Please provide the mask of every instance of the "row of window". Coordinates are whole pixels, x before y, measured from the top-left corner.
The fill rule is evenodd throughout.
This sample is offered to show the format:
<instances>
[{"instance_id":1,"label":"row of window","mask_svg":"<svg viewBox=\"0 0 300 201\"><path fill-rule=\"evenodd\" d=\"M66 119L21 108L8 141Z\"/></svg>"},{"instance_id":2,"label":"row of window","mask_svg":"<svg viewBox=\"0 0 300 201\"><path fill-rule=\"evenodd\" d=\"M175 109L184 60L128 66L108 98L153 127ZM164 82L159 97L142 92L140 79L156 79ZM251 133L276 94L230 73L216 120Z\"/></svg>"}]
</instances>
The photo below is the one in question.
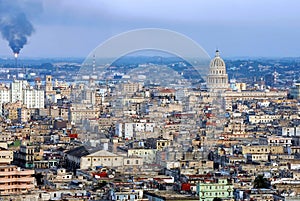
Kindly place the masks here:
<instances>
[{"instance_id":1,"label":"row of window","mask_svg":"<svg viewBox=\"0 0 300 201\"><path fill-rule=\"evenodd\" d=\"M125 200L130 199L130 200L133 199L138 199L138 196L136 195L116 195L116 200L122 200L127 199Z\"/></svg>"},{"instance_id":2,"label":"row of window","mask_svg":"<svg viewBox=\"0 0 300 201\"><path fill-rule=\"evenodd\" d=\"M138 155L143 155L143 153L141 152L134 151L133 154ZM144 151L144 155L147 155L151 153L145 152Z\"/></svg>"},{"instance_id":3,"label":"row of window","mask_svg":"<svg viewBox=\"0 0 300 201\"><path fill-rule=\"evenodd\" d=\"M102 160L107 161L111 161L111 159L109 158L105 158ZM139 164L139 160L137 160L136 159L135 164ZM129 164L130 164L130 160L127 160L126 163ZM95 159L94 157L93 161L97 161L96 157ZM98 158L98 161L101 161L101 158ZM114 158L114 159L116 162L118 158ZM91 161L91 159L89 158L86 160Z\"/></svg>"},{"instance_id":4,"label":"row of window","mask_svg":"<svg viewBox=\"0 0 300 201\"><path fill-rule=\"evenodd\" d=\"M105 161L109 160L108 161L112 160L109 158L108 159L106 158L102 159ZM94 157L93 161L97 161L96 157L95 159ZM98 161L101 161L101 158L98 158ZM114 158L114 159L116 162L118 158ZM89 161L92 159L88 158L88 162Z\"/></svg>"},{"instance_id":5,"label":"row of window","mask_svg":"<svg viewBox=\"0 0 300 201\"><path fill-rule=\"evenodd\" d=\"M258 155L260 156L252 156L252 159L267 159L267 156L265 155L261 156L263 155Z\"/></svg>"},{"instance_id":6,"label":"row of window","mask_svg":"<svg viewBox=\"0 0 300 201\"><path fill-rule=\"evenodd\" d=\"M16 170L16 168L2 168L1 167L0 172L7 172Z\"/></svg>"},{"instance_id":7,"label":"row of window","mask_svg":"<svg viewBox=\"0 0 300 201\"><path fill-rule=\"evenodd\" d=\"M9 186L12 185L29 185L32 183L24 182L8 182L10 183L8 183L4 184Z\"/></svg>"},{"instance_id":8,"label":"row of window","mask_svg":"<svg viewBox=\"0 0 300 201\"><path fill-rule=\"evenodd\" d=\"M264 152L264 148L260 148L262 149L250 149L249 152L260 152L260 151ZM265 148L265 152L273 151L274 153L275 149L274 148L271 150L272 149L268 150L269 149Z\"/></svg>"},{"instance_id":9,"label":"row of window","mask_svg":"<svg viewBox=\"0 0 300 201\"><path fill-rule=\"evenodd\" d=\"M139 163L138 159L137 161L136 159L135 164L138 165ZM130 160L127 160L127 164L129 165L130 164Z\"/></svg>"},{"instance_id":10,"label":"row of window","mask_svg":"<svg viewBox=\"0 0 300 201\"><path fill-rule=\"evenodd\" d=\"M269 140L269 143L291 143L290 140Z\"/></svg>"},{"instance_id":11,"label":"row of window","mask_svg":"<svg viewBox=\"0 0 300 201\"><path fill-rule=\"evenodd\" d=\"M2 155L1 158L8 158L12 159L12 157L8 155L6 156Z\"/></svg>"},{"instance_id":12,"label":"row of window","mask_svg":"<svg viewBox=\"0 0 300 201\"><path fill-rule=\"evenodd\" d=\"M220 186L216 185L217 186L202 186L206 188L204 189L211 189L209 190L216 189L214 190L220 189L218 190L223 189L223 191L225 186L224 185ZM225 181L221 181L220 183L225 183Z\"/></svg>"},{"instance_id":13,"label":"row of window","mask_svg":"<svg viewBox=\"0 0 300 201\"><path fill-rule=\"evenodd\" d=\"M203 192L202 196L208 196L212 197L210 196L214 197L221 196L225 196L225 193L223 192L212 192L214 193L210 192ZM230 196L230 192L228 192L228 196Z\"/></svg>"}]
</instances>

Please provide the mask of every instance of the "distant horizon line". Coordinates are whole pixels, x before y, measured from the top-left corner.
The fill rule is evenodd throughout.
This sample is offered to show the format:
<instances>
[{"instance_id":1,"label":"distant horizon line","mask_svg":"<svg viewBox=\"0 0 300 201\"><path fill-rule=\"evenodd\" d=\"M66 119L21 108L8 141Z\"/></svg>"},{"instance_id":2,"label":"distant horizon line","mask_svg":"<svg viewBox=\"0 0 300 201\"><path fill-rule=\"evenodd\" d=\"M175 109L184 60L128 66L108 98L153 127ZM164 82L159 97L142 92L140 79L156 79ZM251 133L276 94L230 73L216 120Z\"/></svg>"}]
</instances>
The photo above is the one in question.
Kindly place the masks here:
<instances>
[{"instance_id":1,"label":"distant horizon line","mask_svg":"<svg viewBox=\"0 0 300 201\"><path fill-rule=\"evenodd\" d=\"M295 59L300 58L300 56L228 56L223 56L222 58L226 60L246 59ZM46 59L44 60L51 59L55 59L59 60L64 59L70 60L77 59L83 60L89 57L77 56L51 56L47 57L43 56L19 56L18 59L25 60L33 60ZM119 58L119 59L123 57L129 57L136 58L140 57L149 58L155 57L170 58L175 58L178 56L171 56L153 55L126 55ZM13 55L7 56L9 55L0 55L0 59L3 60L15 60L15 58ZM108 57L106 58L101 58L104 59L110 58Z\"/></svg>"}]
</instances>

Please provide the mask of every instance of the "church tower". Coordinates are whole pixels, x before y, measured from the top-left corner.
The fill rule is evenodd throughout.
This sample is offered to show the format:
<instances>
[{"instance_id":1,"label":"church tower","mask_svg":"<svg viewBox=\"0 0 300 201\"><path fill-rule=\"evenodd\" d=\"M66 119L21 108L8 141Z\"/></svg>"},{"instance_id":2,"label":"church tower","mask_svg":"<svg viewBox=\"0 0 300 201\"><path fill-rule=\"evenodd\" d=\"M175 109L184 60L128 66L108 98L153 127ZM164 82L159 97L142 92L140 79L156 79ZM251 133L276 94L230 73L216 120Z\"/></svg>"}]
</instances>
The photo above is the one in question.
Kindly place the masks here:
<instances>
[{"instance_id":1,"label":"church tower","mask_svg":"<svg viewBox=\"0 0 300 201\"><path fill-rule=\"evenodd\" d=\"M221 57L220 58L220 54L218 50L216 50L216 52L215 57L211 60L210 65L209 73L207 77L207 88L212 92L222 92L226 90L229 86L228 85L228 76L226 72L226 68L225 63Z\"/></svg>"},{"instance_id":2,"label":"church tower","mask_svg":"<svg viewBox=\"0 0 300 201\"><path fill-rule=\"evenodd\" d=\"M45 88L46 96L51 95L49 94L53 94L53 90L52 77L51 75L47 75L46 78L46 84Z\"/></svg>"}]
</instances>

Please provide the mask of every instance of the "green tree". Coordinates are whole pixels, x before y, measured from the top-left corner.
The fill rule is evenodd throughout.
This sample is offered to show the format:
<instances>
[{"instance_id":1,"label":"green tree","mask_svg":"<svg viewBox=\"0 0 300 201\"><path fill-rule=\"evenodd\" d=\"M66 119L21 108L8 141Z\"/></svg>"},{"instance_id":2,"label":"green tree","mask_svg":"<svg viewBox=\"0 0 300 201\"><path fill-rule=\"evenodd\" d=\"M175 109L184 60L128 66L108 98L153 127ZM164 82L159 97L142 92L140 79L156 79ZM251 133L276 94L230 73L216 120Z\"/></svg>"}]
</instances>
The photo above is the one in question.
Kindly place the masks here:
<instances>
[{"instance_id":1,"label":"green tree","mask_svg":"<svg viewBox=\"0 0 300 201\"><path fill-rule=\"evenodd\" d=\"M254 188L268 188L270 187L270 183L266 178L265 179L263 175L259 175L255 178L254 183Z\"/></svg>"}]
</instances>

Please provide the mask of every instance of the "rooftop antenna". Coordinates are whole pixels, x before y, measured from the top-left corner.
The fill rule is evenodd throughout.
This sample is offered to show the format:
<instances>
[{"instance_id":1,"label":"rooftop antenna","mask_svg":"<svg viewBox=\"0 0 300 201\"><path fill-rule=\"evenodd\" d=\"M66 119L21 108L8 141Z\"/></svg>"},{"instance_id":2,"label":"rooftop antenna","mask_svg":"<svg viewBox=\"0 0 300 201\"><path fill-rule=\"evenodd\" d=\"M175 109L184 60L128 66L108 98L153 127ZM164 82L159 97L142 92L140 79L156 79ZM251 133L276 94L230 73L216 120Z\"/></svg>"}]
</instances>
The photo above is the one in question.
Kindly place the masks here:
<instances>
[{"instance_id":1,"label":"rooftop antenna","mask_svg":"<svg viewBox=\"0 0 300 201\"><path fill-rule=\"evenodd\" d=\"M92 74L93 72L94 74L96 65L95 60L95 53L93 56L93 71Z\"/></svg>"}]
</instances>

